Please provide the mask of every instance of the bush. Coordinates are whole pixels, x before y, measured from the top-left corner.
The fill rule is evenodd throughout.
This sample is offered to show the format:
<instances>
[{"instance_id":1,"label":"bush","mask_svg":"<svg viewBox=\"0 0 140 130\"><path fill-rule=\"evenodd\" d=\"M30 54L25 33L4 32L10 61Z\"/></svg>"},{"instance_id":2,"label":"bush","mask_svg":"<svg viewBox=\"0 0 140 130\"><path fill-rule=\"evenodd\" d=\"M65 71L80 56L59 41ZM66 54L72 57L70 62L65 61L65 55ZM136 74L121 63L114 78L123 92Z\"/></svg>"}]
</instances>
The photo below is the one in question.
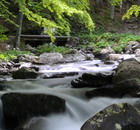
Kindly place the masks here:
<instances>
[{"instance_id":1,"label":"bush","mask_svg":"<svg viewBox=\"0 0 140 130\"><path fill-rule=\"evenodd\" d=\"M41 45L37 47L37 51L39 54L47 52L59 52L60 53L65 54L69 52L69 48L57 46L53 44L49 44L48 43Z\"/></svg>"},{"instance_id":2,"label":"bush","mask_svg":"<svg viewBox=\"0 0 140 130\"><path fill-rule=\"evenodd\" d=\"M112 47L113 50L118 53L122 52L127 45L127 42L132 41L140 41L140 36L138 35L134 35L129 33L125 34L111 33L97 33L97 32L93 34L80 34L79 36L81 44L81 47L86 48L92 48L95 52L97 49L97 51L101 50L101 49L109 46Z\"/></svg>"},{"instance_id":3,"label":"bush","mask_svg":"<svg viewBox=\"0 0 140 130\"><path fill-rule=\"evenodd\" d=\"M8 38L4 33L8 30L6 28L1 25L0 26L0 42L2 42L9 39Z\"/></svg>"},{"instance_id":4,"label":"bush","mask_svg":"<svg viewBox=\"0 0 140 130\"><path fill-rule=\"evenodd\" d=\"M1 52L0 55L0 59L6 61L7 61L15 59L18 55L23 54L33 55L31 52L27 51L11 50L7 50L9 51Z\"/></svg>"}]
</instances>

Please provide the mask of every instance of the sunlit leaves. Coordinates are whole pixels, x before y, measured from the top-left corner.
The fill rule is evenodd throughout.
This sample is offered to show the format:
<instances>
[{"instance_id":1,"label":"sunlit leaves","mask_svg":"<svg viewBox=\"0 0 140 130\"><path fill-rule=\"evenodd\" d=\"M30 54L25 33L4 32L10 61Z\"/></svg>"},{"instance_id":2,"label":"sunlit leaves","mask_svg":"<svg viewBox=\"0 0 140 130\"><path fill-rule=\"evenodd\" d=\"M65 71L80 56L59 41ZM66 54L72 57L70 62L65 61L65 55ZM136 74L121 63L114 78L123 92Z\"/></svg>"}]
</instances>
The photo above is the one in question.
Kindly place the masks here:
<instances>
[{"instance_id":1,"label":"sunlit leaves","mask_svg":"<svg viewBox=\"0 0 140 130\"><path fill-rule=\"evenodd\" d=\"M72 17L73 17L73 20L75 20L80 23L81 23L90 31L92 31L94 28L94 24L88 12L89 8L89 0L45 0L16 0L8 2L5 1L7 0L1 0L0 3L0 17L2 17L6 20L15 23L10 19L11 15L13 18L14 16L9 10L9 4L14 4L28 19L28 20L32 21L42 27L46 28L45 32L48 34L54 39L53 34L54 36L54 31L53 33L52 28L55 28L59 35L61 33L69 35L69 34L71 30L71 26L68 19Z\"/></svg>"},{"instance_id":2,"label":"sunlit leaves","mask_svg":"<svg viewBox=\"0 0 140 130\"><path fill-rule=\"evenodd\" d=\"M118 5L124 0L110 0L110 3L113 5Z\"/></svg>"},{"instance_id":3,"label":"sunlit leaves","mask_svg":"<svg viewBox=\"0 0 140 130\"><path fill-rule=\"evenodd\" d=\"M88 28L90 31L94 29L94 24L90 16L87 11L89 8L89 4L88 0L83 0L80 2L76 0L72 0L71 2L66 0L42 0L42 2L38 3L39 4L35 3L36 7L37 8L44 10L46 9L50 12L46 12L46 17L44 17L38 13L32 10L33 6L30 10L29 6L30 6L30 8L34 1L30 0L30 3L25 3L25 0L16 0L19 6L21 11L29 20L34 22L38 24L38 25L46 28L46 33L50 35L51 36L53 36L53 33L52 28L56 28L57 31L62 32L62 29L65 34L69 34L71 30L70 29L70 25L67 19L65 19L66 16L71 17L77 17L77 21L78 21L84 24L86 28ZM47 17L47 14L49 14L54 16L53 21L51 18ZM81 5L78 4L82 3L81 4ZM77 4L77 9L76 7ZM40 8L39 7L40 5Z\"/></svg>"},{"instance_id":4,"label":"sunlit leaves","mask_svg":"<svg viewBox=\"0 0 140 130\"><path fill-rule=\"evenodd\" d=\"M136 5L132 5L132 6L123 17L122 19L124 20L125 19L129 19L131 17L129 16L135 15L133 16L138 17L140 13L140 6Z\"/></svg>"},{"instance_id":5,"label":"sunlit leaves","mask_svg":"<svg viewBox=\"0 0 140 130\"><path fill-rule=\"evenodd\" d=\"M12 15L14 14L9 11L9 7L10 3L5 0L1 0L0 3L0 18L1 18L7 22L8 22L12 24L16 25L11 19L11 18L15 18L15 15Z\"/></svg>"}]
</instances>

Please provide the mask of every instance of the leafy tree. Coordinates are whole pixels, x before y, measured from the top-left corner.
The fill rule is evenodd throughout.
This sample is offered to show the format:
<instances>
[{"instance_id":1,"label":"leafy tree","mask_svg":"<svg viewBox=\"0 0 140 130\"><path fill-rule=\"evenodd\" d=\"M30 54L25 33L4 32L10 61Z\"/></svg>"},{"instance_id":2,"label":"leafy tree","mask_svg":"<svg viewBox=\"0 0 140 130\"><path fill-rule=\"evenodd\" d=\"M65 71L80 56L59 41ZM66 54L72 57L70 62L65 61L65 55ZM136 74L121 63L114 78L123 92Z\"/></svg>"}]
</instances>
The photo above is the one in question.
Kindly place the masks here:
<instances>
[{"instance_id":1,"label":"leafy tree","mask_svg":"<svg viewBox=\"0 0 140 130\"><path fill-rule=\"evenodd\" d=\"M46 33L52 37L53 39L53 33L52 28L56 28L56 31L59 32L65 32L65 34L69 34L71 30L70 27L70 25L68 19L69 17L73 17L74 19L79 21L79 22L83 23L88 30L91 31L94 29L94 24L88 12L89 8L89 1L87 0L43 0L11 0L8 2L5 0L1 0L0 5L3 8L0 8L0 17L14 24L16 24L11 20L16 17L15 16L14 13L11 13L11 11L9 9L10 4L14 4L18 7L20 12L22 12L23 15L27 17L28 20L32 21L42 27L46 28Z\"/></svg>"},{"instance_id":2,"label":"leafy tree","mask_svg":"<svg viewBox=\"0 0 140 130\"><path fill-rule=\"evenodd\" d=\"M140 13L140 6L138 5L132 5L131 7L126 13L123 17L122 20L123 18L123 20L127 18L128 19L131 17L129 16L135 15L133 16L138 17Z\"/></svg>"},{"instance_id":3,"label":"leafy tree","mask_svg":"<svg viewBox=\"0 0 140 130\"><path fill-rule=\"evenodd\" d=\"M133 16L138 17L140 13L140 0L136 0L138 1L128 9L126 13L122 18L124 21L124 19L128 19L131 17L129 16L135 15ZM124 1L122 0L112 0L110 1L112 5L116 5L120 4L120 2ZM135 2L134 0L133 2ZM139 5L136 5L137 4Z\"/></svg>"}]
</instances>

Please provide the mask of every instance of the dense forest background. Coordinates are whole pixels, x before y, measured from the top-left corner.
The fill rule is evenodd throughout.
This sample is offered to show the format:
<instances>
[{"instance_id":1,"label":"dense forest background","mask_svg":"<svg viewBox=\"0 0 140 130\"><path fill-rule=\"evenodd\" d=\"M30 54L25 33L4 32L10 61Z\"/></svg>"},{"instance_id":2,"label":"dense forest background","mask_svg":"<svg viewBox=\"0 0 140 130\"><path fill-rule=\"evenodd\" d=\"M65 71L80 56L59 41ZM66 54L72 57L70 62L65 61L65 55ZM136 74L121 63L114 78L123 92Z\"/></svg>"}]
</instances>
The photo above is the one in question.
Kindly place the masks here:
<instances>
[{"instance_id":1,"label":"dense forest background","mask_svg":"<svg viewBox=\"0 0 140 130\"><path fill-rule=\"evenodd\" d=\"M55 42L55 36L63 35L64 36L75 36L80 38L80 47L92 47L95 52L101 49L99 48L105 47L111 44L115 41L115 44L112 46L116 52L121 52L126 44L124 44L128 41L135 40L139 41L138 34L139 36L140 20L139 14L140 10L140 0L82 0L78 1L78 0L44 0L1 0L0 3L1 8L0 9L0 42L10 44L10 50L17 47L22 48L23 44L21 46L20 34L26 34L35 35L46 34L51 37L51 42ZM2 44L1 51L5 49ZM117 42L121 43L121 45L117 46ZM77 46L75 42L71 43Z\"/></svg>"}]
</instances>

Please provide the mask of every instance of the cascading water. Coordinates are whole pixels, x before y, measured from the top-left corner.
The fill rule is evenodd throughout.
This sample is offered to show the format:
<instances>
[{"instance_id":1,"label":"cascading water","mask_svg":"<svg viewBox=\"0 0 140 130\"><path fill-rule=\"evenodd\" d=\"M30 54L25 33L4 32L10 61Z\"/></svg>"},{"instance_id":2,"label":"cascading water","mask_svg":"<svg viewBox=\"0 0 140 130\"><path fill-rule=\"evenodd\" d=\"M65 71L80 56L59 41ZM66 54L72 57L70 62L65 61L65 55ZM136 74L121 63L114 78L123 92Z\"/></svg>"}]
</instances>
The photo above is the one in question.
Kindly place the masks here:
<instances>
[{"instance_id":1,"label":"cascading water","mask_svg":"<svg viewBox=\"0 0 140 130\"><path fill-rule=\"evenodd\" d=\"M28 80L13 80L6 82L7 89L6 90L1 92L1 96L4 93L8 92L39 93L44 93L48 94L55 95L64 99L65 99L67 108L65 113L59 114L53 114L49 116L45 117L41 117L41 121L36 124L32 125L28 124L26 125L27 129L28 130L80 130L80 128L85 121L91 117L96 113L111 104L115 103L126 102L133 103L137 101L139 99L130 99L126 98L122 99L104 98L102 97L94 98L90 99L90 100L85 97L85 92L91 90L91 88L80 88L82 89L71 88L71 81L79 76L73 76L71 77L52 79ZM47 73L48 71L45 71L49 70L49 73L56 72L64 72L65 70L69 71L73 71L78 70L76 71L80 72L84 70L84 72L88 71L97 72L103 71L101 72L108 71L107 72L115 68L117 66L115 65L104 65L101 61L95 62L87 62L64 65L49 67L51 66L46 66L46 69L45 68L45 66L42 66L41 70L39 71ZM98 62L99 66L95 66ZM1 123L2 125L2 121L0 121Z\"/></svg>"}]
</instances>

